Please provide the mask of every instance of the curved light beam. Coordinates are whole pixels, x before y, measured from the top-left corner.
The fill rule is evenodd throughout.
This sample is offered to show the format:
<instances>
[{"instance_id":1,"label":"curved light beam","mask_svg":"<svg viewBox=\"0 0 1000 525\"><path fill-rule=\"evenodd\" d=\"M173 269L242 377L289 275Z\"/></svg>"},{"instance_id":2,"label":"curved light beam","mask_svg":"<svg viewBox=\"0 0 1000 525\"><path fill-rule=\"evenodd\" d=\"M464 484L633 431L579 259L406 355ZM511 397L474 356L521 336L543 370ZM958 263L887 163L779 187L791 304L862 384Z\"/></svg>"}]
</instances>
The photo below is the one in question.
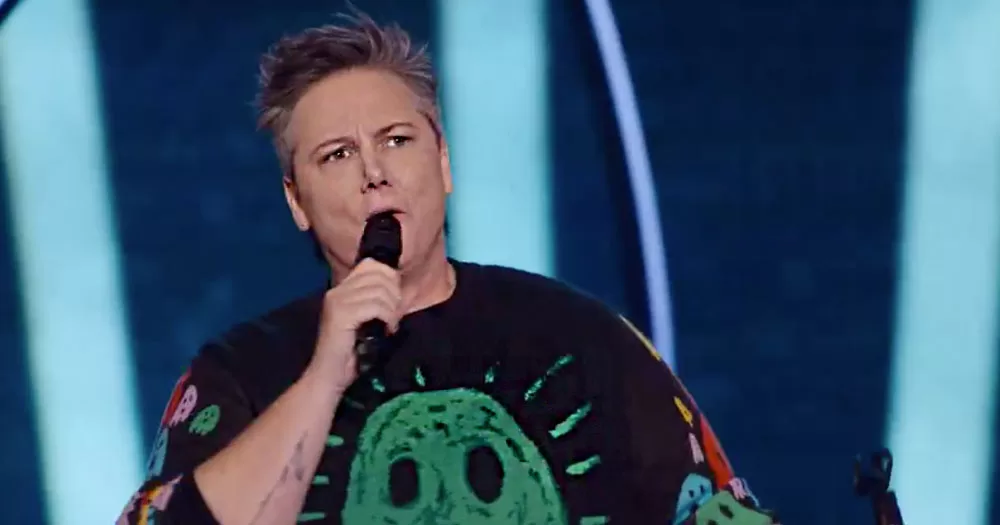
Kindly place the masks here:
<instances>
[{"instance_id":1,"label":"curved light beam","mask_svg":"<svg viewBox=\"0 0 1000 525\"><path fill-rule=\"evenodd\" d=\"M653 176L642 128L638 104L621 41L609 0L586 0L587 11L598 46L613 103L624 152L637 221L647 292L653 342L662 357L672 369L676 370L673 329L665 246L663 239Z\"/></svg>"}]
</instances>

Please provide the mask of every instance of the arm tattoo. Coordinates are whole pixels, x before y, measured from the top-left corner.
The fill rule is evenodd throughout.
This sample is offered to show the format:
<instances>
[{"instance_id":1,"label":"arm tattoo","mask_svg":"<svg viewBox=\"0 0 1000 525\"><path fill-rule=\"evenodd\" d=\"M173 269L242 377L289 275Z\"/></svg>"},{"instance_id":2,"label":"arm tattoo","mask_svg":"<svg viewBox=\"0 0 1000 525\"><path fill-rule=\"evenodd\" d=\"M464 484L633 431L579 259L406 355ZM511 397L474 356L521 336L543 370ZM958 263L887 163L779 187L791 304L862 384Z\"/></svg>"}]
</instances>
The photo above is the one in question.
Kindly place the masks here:
<instances>
[{"instance_id":1,"label":"arm tattoo","mask_svg":"<svg viewBox=\"0 0 1000 525\"><path fill-rule=\"evenodd\" d=\"M297 481L303 481L305 477L305 467L302 456L307 433L304 433L297 443L292 457L289 462L285 465L276 484L271 489L261 502L256 515L251 522L252 525L257 523L277 489L283 485L287 480L290 470Z\"/></svg>"},{"instance_id":2,"label":"arm tattoo","mask_svg":"<svg viewBox=\"0 0 1000 525\"><path fill-rule=\"evenodd\" d=\"M294 453L289 464L286 469L290 466L293 468L293 473L296 480L300 482L304 481L306 468L303 459L303 453L305 434L296 445Z\"/></svg>"}]
</instances>

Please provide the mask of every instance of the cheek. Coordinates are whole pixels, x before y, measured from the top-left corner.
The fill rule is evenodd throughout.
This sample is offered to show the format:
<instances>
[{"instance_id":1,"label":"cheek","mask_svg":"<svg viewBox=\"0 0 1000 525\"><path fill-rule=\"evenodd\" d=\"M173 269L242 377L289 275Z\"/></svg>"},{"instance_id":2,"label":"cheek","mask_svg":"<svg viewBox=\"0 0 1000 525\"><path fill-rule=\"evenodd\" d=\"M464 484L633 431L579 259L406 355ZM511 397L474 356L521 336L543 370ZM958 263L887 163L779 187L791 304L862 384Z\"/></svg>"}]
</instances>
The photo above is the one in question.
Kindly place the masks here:
<instances>
[{"instance_id":1,"label":"cheek","mask_svg":"<svg viewBox=\"0 0 1000 525\"><path fill-rule=\"evenodd\" d=\"M441 168L436 156L424 154L408 165L402 167L402 176L399 181L402 185L403 192L409 199L413 200L412 204L416 205L425 212L440 206L440 202L444 197L444 187Z\"/></svg>"},{"instance_id":2,"label":"cheek","mask_svg":"<svg viewBox=\"0 0 1000 525\"><path fill-rule=\"evenodd\" d=\"M303 210L313 226L314 231L325 244L336 246L346 243L350 244L354 243L353 237L359 237L362 225L358 224L357 217L360 213L357 209L361 204L360 199L349 199L346 190L331 184L322 183L317 184L318 177L309 179L310 184L304 185L299 197Z\"/></svg>"},{"instance_id":3,"label":"cheek","mask_svg":"<svg viewBox=\"0 0 1000 525\"><path fill-rule=\"evenodd\" d=\"M304 204L305 211L317 219L330 215L342 215L351 209L352 202L348 197L348 189L342 181L346 179L335 174L310 174L300 197Z\"/></svg>"}]
</instances>

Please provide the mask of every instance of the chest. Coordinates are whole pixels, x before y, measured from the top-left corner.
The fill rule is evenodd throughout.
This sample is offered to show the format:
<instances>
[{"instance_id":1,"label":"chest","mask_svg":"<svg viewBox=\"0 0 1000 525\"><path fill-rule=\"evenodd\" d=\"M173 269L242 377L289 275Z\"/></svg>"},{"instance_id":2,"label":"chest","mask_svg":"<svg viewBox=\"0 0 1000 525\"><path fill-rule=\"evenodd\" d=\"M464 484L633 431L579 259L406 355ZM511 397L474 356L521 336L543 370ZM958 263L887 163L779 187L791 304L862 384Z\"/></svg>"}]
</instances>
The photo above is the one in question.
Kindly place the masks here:
<instances>
[{"instance_id":1,"label":"chest","mask_svg":"<svg viewBox=\"0 0 1000 525\"><path fill-rule=\"evenodd\" d=\"M300 522L358 524L525 524L603 523L620 499L608 488L622 485L616 482L614 439L604 421L610 405L600 390L592 365L581 355L562 348L521 342L521 348L486 340L472 349L453 340L451 344L435 348L415 344L394 356L377 374L358 380L347 393L332 421L327 446L319 465Z\"/></svg>"}]
</instances>

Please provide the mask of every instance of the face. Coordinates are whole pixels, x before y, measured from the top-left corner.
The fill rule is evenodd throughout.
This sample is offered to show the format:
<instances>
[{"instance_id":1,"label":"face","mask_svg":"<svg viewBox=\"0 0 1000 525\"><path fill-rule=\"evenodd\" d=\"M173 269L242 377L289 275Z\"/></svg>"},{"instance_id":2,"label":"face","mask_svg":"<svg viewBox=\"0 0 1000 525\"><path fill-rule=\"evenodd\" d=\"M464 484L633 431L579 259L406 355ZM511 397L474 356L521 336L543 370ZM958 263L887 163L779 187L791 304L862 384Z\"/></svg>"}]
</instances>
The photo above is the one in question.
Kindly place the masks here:
<instances>
[{"instance_id":1,"label":"face","mask_svg":"<svg viewBox=\"0 0 1000 525\"><path fill-rule=\"evenodd\" d=\"M293 152L294 180L285 179L285 193L296 224L302 230L313 230L334 270L345 270L353 265L365 221L373 214L389 209L396 210L402 229L402 255L399 266L404 269L435 254L443 254L443 229L446 196L452 188L447 147L443 137L439 139L418 96L396 74L370 69L354 69L329 76L309 89L293 109L285 137Z\"/></svg>"}]
</instances>

